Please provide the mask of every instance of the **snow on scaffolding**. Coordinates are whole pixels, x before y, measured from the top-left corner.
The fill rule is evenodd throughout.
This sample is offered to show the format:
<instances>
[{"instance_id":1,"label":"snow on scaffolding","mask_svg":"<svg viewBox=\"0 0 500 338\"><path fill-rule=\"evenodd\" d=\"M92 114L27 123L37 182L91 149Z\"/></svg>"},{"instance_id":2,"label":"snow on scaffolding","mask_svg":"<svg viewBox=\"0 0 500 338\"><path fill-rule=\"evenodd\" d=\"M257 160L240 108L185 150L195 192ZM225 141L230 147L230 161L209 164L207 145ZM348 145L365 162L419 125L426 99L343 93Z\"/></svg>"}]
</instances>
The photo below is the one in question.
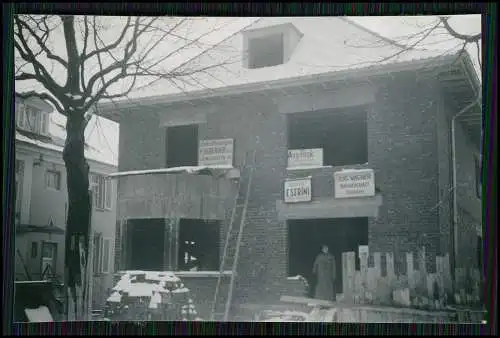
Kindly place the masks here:
<instances>
[{"instance_id":1,"label":"snow on scaffolding","mask_svg":"<svg viewBox=\"0 0 500 338\"><path fill-rule=\"evenodd\" d=\"M166 168L143 170L129 171L119 172L108 175L108 177L112 178L116 177L136 175L154 174L171 173L178 173L199 174L200 172L207 171L211 172L214 171L228 171L236 168L232 166L228 165L214 165L212 166L186 166Z\"/></svg>"}]
</instances>

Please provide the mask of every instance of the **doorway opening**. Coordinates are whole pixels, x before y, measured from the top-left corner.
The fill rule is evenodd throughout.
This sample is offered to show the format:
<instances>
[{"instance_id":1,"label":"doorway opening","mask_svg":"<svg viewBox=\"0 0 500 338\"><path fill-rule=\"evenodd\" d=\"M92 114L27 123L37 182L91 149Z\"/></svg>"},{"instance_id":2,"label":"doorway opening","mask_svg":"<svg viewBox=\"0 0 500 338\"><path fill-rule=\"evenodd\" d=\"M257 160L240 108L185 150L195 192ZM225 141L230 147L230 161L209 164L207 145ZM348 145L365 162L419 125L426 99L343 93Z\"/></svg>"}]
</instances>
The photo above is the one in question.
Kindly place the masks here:
<instances>
[{"instance_id":1,"label":"doorway opening","mask_svg":"<svg viewBox=\"0 0 500 338\"><path fill-rule=\"evenodd\" d=\"M219 271L220 241L220 221L192 219L181 219L179 225L179 237L178 241L179 245L177 269L181 271Z\"/></svg>"},{"instance_id":2,"label":"doorway opening","mask_svg":"<svg viewBox=\"0 0 500 338\"><path fill-rule=\"evenodd\" d=\"M334 255L336 263L336 270L335 293L342 293L342 252L356 252L356 261L358 261L358 245L368 245L368 218L363 217L361 218L341 218L319 219L309 219L291 220L287 221L288 231L288 275L293 276L300 275L307 279L309 286L309 297L313 297L316 284L316 279L312 271L314 262L323 244L328 245L330 254Z\"/></svg>"},{"instance_id":3,"label":"doorway opening","mask_svg":"<svg viewBox=\"0 0 500 338\"><path fill-rule=\"evenodd\" d=\"M128 251L129 251L128 268L130 270L163 271L164 267L165 230L165 219L130 219L127 221L129 242Z\"/></svg>"}]
</instances>

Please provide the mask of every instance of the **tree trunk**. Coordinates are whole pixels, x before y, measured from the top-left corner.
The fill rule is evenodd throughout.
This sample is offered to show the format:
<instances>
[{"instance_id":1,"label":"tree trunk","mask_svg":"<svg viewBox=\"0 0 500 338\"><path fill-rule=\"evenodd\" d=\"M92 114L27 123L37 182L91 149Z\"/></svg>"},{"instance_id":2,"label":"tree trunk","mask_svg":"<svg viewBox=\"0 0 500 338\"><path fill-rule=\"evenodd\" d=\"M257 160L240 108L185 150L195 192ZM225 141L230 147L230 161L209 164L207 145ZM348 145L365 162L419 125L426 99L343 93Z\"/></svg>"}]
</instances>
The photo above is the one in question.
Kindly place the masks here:
<instances>
[{"instance_id":1,"label":"tree trunk","mask_svg":"<svg viewBox=\"0 0 500 338\"><path fill-rule=\"evenodd\" d=\"M67 122L66 127L67 135L63 155L66 168L67 178L68 204L65 245L65 286L67 294L67 302L66 307L67 320L88 320L90 311L87 300L89 287L90 273L88 269L90 223L91 201L89 190L89 168L84 155L84 139L85 121L83 112L71 111L67 114Z\"/></svg>"}]
</instances>

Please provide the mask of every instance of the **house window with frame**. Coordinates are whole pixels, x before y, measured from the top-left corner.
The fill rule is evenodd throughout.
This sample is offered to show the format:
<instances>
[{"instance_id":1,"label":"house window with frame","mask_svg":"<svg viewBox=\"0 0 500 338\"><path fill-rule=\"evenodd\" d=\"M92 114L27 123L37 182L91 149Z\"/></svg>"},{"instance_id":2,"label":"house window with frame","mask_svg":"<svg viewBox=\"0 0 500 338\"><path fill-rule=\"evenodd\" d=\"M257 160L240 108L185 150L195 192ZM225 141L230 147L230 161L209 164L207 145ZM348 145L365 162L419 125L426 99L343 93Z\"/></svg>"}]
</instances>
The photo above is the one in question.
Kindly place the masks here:
<instances>
[{"instance_id":1,"label":"house window with frame","mask_svg":"<svg viewBox=\"0 0 500 338\"><path fill-rule=\"evenodd\" d=\"M340 166L364 164L368 162L368 145L367 112L365 107L354 107L350 108L319 110L320 111L293 113L287 115L288 123L288 150L309 149L323 149L323 166Z\"/></svg>"},{"instance_id":2,"label":"house window with frame","mask_svg":"<svg viewBox=\"0 0 500 338\"><path fill-rule=\"evenodd\" d=\"M112 206L112 185L110 180L105 178L103 175L91 174L90 177L90 186L92 193L93 205L96 209L103 210L111 210Z\"/></svg>"},{"instance_id":3,"label":"house window with frame","mask_svg":"<svg viewBox=\"0 0 500 338\"><path fill-rule=\"evenodd\" d=\"M31 106L24 103L16 103L16 125L17 127L30 132L45 135L49 135L49 117L48 113Z\"/></svg>"},{"instance_id":4,"label":"house window with frame","mask_svg":"<svg viewBox=\"0 0 500 338\"><path fill-rule=\"evenodd\" d=\"M56 190L60 190L61 188L61 173L60 171L52 170L47 170L45 174L45 186L48 188Z\"/></svg>"}]
</instances>

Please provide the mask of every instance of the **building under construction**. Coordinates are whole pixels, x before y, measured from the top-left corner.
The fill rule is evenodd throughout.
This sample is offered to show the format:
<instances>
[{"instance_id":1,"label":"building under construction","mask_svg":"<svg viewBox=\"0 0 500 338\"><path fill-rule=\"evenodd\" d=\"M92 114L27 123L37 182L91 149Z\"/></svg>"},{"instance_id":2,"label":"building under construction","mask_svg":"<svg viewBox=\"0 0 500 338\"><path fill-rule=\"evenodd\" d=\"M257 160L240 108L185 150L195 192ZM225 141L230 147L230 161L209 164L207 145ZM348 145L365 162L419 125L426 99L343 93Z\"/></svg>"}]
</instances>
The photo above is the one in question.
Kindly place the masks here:
<instances>
[{"instance_id":1,"label":"building under construction","mask_svg":"<svg viewBox=\"0 0 500 338\"><path fill-rule=\"evenodd\" d=\"M118 180L118 216L116 255L117 268L123 270L170 270L202 280L214 287L219 275L223 278L225 300L233 282L230 304L271 302L283 294L292 292L289 277L300 275L310 280L314 258L325 243L336 257L339 273L342 252L357 251L360 245L369 245L370 251L395 252L395 269L405 269L400 253L412 252L425 245L429 257L449 253L455 267L478 267L481 242L480 164L481 114L478 96L479 84L468 55L453 55L381 65L360 69L251 82L216 89L130 100L101 106L98 113L120 123L119 172L112 176ZM296 34L287 24L280 28L285 36ZM342 279L337 277L337 290L342 291ZM433 270L433 260L429 259L429 267Z\"/></svg>"}]
</instances>

